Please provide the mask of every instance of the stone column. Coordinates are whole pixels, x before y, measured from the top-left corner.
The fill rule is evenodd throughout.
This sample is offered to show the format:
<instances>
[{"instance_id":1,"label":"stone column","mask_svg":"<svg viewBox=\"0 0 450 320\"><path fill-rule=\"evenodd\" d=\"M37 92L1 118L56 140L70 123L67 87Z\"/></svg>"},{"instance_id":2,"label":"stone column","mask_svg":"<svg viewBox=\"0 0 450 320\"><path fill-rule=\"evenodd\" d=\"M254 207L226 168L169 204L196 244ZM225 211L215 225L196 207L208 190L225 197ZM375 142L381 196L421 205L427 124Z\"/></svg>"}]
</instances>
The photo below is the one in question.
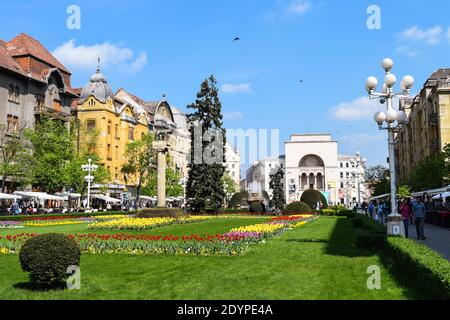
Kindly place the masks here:
<instances>
[{"instance_id":1,"label":"stone column","mask_svg":"<svg viewBox=\"0 0 450 320\"><path fill-rule=\"evenodd\" d=\"M165 208L166 206L166 155L164 151L159 151L157 154L157 207L160 208Z\"/></svg>"}]
</instances>

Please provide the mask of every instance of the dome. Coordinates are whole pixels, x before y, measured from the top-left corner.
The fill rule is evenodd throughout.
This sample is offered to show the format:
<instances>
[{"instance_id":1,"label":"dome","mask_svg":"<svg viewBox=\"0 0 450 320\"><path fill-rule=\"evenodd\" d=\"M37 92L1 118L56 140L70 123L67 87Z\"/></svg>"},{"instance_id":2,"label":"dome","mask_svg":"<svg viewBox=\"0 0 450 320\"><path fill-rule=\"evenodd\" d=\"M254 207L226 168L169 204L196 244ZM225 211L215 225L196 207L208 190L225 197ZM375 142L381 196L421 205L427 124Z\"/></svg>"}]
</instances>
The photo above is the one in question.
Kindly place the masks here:
<instances>
[{"instance_id":1,"label":"dome","mask_svg":"<svg viewBox=\"0 0 450 320\"><path fill-rule=\"evenodd\" d=\"M91 76L90 81L86 86L82 89L80 97L80 104L87 100L88 98L92 96L102 103L106 103L109 98L113 99L114 97L113 92L107 83L106 77L100 72L100 68L98 68L96 73Z\"/></svg>"}]
</instances>

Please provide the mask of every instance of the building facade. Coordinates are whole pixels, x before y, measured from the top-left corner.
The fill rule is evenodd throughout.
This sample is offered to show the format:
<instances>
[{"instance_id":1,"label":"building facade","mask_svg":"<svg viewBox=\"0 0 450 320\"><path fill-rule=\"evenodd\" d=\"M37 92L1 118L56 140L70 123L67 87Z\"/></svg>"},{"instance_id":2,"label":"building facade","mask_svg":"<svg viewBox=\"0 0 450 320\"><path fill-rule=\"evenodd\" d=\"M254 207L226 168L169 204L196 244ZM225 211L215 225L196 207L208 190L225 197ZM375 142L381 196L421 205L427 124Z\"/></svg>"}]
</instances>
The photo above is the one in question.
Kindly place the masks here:
<instances>
[{"instance_id":1,"label":"building facade","mask_svg":"<svg viewBox=\"0 0 450 320\"><path fill-rule=\"evenodd\" d=\"M266 192L272 198L272 191L269 186L270 180L270 176L275 173L281 168L284 173L285 161L285 156L280 156L278 157L272 157L260 160L255 162L246 172L246 176L245 183L246 190L253 198L257 198L264 199L263 193Z\"/></svg>"},{"instance_id":2,"label":"building facade","mask_svg":"<svg viewBox=\"0 0 450 320\"><path fill-rule=\"evenodd\" d=\"M407 183L414 167L421 161L427 157L442 151L445 146L450 143L450 69L439 69L428 78L420 92L416 97L408 99L401 100L399 108L407 113L407 119L406 123L396 136L395 144L396 150L396 169L399 183L403 184Z\"/></svg>"},{"instance_id":3,"label":"building facade","mask_svg":"<svg viewBox=\"0 0 450 320\"><path fill-rule=\"evenodd\" d=\"M365 167L354 168L351 163L352 156L338 155L338 143L328 134L305 134L301 135L292 135L291 140L285 143L285 156L273 157L257 161L246 171L245 188L253 197L263 199L264 191L272 198L272 192L269 187L270 176L280 168L284 171L284 183L285 199L288 204L300 200L304 191L313 188L322 192L327 199L329 204L349 204L358 200L358 184L355 178L356 174L363 176L365 171ZM364 180L360 179L360 195L361 202L368 199L367 190Z\"/></svg>"},{"instance_id":4,"label":"building facade","mask_svg":"<svg viewBox=\"0 0 450 320\"><path fill-rule=\"evenodd\" d=\"M241 179L240 170L241 160L240 155L237 151L233 150L233 149L229 143L226 143L225 156L225 172L231 177L234 182L237 191L240 187L240 177Z\"/></svg>"},{"instance_id":5,"label":"building facade","mask_svg":"<svg viewBox=\"0 0 450 320\"><path fill-rule=\"evenodd\" d=\"M366 169L364 164L358 167L353 166L351 160L354 159L354 156L346 155L338 155L338 169L339 173L338 182L338 203L345 205L358 202L358 198L363 202L370 198L368 192L364 178L364 174Z\"/></svg>"},{"instance_id":6,"label":"building facade","mask_svg":"<svg viewBox=\"0 0 450 320\"><path fill-rule=\"evenodd\" d=\"M72 118L71 109L72 102L77 96L76 92L71 86L71 74L40 42L26 34L22 33L13 39L6 42L0 39L0 124L4 129L2 134L13 135L24 128L33 128L37 120L43 115L62 121L67 124L68 129ZM10 192L13 188L7 180L7 188Z\"/></svg>"},{"instance_id":7,"label":"building facade","mask_svg":"<svg viewBox=\"0 0 450 320\"><path fill-rule=\"evenodd\" d=\"M304 134L302 135L292 135L290 141L285 143L286 163L285 162L286 202L291 203L295 201L300 201L303 191L313 188L322 192L329 203L338 203L338 190L337 186L338 170L338 143L328 134Z\"/></svg>"}]
</instances>

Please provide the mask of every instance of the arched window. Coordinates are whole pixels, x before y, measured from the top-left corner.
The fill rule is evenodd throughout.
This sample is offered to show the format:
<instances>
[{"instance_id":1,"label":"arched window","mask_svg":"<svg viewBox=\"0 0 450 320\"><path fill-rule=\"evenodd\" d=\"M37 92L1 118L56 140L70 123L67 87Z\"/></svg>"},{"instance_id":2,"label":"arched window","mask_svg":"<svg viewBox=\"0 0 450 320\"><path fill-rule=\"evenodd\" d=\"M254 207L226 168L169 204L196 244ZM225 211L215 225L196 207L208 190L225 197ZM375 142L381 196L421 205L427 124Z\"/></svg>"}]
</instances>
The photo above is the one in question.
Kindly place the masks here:
<instances>
[{"instance_id":1,"label":"arched window","mask_svg":"<svg viewBox=\"0 0 450 320\"><path fill-rule=\"evenodd\" d=\"M312 155L308 155L302 158L299 164L300 167L325 167L324 162L319 156L310 154Z\"/></svg>"}]
</instances>

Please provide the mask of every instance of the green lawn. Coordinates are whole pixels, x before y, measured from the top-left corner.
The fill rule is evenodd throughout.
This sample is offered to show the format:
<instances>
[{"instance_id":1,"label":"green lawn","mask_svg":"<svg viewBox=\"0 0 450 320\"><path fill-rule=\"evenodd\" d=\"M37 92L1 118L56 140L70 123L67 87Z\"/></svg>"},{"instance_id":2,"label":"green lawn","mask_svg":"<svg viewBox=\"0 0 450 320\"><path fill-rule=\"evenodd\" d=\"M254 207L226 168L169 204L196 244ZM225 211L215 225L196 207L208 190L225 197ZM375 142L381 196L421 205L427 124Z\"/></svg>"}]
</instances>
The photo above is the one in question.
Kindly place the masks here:
<instances>
[{"instance_id":1,"label":"green lawn","mask_svg":"<svg viewBox=\"0 0 450 320\"><path fill-rule=\"evenodd\" d=\"M352 243L355 234L351 221L344 218L323 217L302 227L287 232L279 238L273 238L262 244L253 245L249 253L239 257L156 256L96 255L83 254L81 262L81 290L38 292L27 289L27 275L21 271L17 256L11 255L5 256L0 255L0 299L396 299L421 298L417 294L400 285L383 265L381 258L375 253L355 248ZM224 232L235 226L250 224L266 220L259 218L254 219L222 219L187 225L175 225L153 230L151 234L180 234ZM366 282L369 275L366 271L370 265L380 265L382 290L367 290ZM86 225L47 227L44 232L86 232ZM13 233L2 230L0 235ZM27 228L15 232L29 232ZM33 228L33 232L38 232L37 228Z\"/></svg>"}]
</instances>

